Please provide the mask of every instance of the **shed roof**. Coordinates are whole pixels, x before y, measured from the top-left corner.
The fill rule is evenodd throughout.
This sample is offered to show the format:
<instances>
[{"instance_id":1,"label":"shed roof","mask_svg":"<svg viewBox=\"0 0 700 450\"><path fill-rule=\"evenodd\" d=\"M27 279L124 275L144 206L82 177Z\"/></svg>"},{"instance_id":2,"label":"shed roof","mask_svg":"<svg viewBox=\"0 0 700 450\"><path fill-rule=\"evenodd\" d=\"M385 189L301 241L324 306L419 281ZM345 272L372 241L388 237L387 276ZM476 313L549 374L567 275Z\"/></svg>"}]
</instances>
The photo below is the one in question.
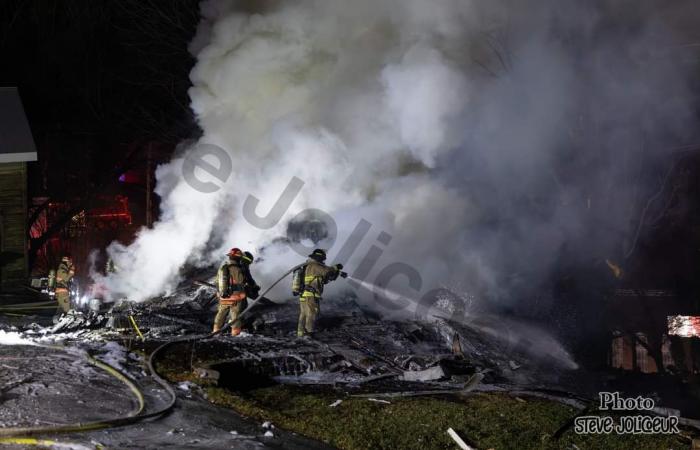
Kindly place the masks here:
<instances>
[{"instance_id":1,"label":"shed roof","mask_svg":"<svg viewBox=\"0 0 700 450\"><path fill-rule=\"evenodd\" d=\"M24 162L37 160L37 154L35 144L31 132L18 91L16 87L0 87L0 163Z\"/></svg>"}]
</instances>

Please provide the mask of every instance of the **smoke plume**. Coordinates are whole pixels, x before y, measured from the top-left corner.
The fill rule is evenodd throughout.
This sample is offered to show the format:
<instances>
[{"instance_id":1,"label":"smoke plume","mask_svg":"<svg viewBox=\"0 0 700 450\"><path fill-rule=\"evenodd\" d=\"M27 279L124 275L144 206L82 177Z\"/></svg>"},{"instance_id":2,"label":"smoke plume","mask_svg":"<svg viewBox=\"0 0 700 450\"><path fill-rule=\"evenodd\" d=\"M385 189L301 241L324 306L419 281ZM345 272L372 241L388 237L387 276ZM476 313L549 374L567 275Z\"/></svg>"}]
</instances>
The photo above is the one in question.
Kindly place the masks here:
<instances>
[{"instance_id":1,"label":"smoke plume","mask_svg":"<svg viewBox=\"0 0 700 450\"><path fill-rule=\"evenodd\" d=\"M305 1L205 1L201 4L202 22L190 49L198 58L192 73L191 104L203 133L199 143L216 145L231 155L232 173L215 193L201 193L183 179L182 167L190 149L186 144L170 163L157 168L157 194L162 198L160 220L127 247L113 244L109 251L121 271L105 280L112 290L136 302L173 290L180 280L182 266L208 267L220 261L228 248L237 246L263 257L252 269L263 286L303 259L299 246L329 248L329 260L336 258L361 219L370 225L368 232L343 255L348 272L373 284L381 271L395 262L407 264L421 276L412 286L399 274L390 283L392 289L416 299L429 289L457 284L487 303L507 304L527 298L528 293L547 282L555 266L566 257L623 259L630 250L641 206L657 181L655 168L664 168L675 155L670 149L686 143L692 114L688 64L679 52L691 32L678 20L692 16L692 2L548 1L309 0ZM244 218L244 200L251 195L260 200L255 213L265 216L295 176L305 183L278 224L264 230ZM315 243L310 235L288 236L297 215L310 208L332 216L334 225L322 225ZM285 298L289 289L283 282L272 298ZM199 170L198 178L219 181Z\"/></svg>"}]
</instances>

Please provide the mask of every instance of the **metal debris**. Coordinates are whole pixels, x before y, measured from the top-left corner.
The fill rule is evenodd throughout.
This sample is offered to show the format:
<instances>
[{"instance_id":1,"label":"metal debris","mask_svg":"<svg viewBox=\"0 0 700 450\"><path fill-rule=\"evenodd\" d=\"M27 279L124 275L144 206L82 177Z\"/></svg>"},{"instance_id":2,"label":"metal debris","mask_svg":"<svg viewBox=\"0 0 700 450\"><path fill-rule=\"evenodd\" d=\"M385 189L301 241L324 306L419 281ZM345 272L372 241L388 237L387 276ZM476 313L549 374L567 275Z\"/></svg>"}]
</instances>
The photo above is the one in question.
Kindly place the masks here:
<instances>
[{"instance_id":1,"label":"metal debris","mask_svg":"<svg viewBox=\"0 0 700 450\"><path fill-rule=\"evenodd\" d=\"M404 371L400 378L401 380L406 381L429 381L443 379L446 375L442 367L438 365L438 366L431 367L423 370L415 371Z\"/></svg>"},{"instance_id":2,"label":"metal debris","mask_svg":"<svg viewBox=\"0 0 700 450\"><path fill-rule=\"evenodd\" d=\"M476 450L473 448L466 444L463 440L452 428L448 428L447 432L450 436L457 444L462 450Z\"/></svg>"}]
</instances>

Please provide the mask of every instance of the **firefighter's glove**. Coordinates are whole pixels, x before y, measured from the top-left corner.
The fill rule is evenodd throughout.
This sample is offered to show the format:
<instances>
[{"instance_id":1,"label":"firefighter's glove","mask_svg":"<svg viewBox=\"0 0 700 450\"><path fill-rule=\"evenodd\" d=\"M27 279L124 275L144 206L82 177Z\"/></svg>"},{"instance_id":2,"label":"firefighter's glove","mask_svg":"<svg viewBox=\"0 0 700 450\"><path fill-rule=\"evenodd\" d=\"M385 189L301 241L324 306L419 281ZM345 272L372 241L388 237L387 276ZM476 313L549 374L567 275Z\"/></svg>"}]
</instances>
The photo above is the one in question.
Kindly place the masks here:
<instances>
[{"instance_id":1,"label":"firefighter's glove","mask_svg":"<svg viewBox=\"0 0 700 450\"><path fill-rule=\"evenodd\" d=\"M254 285L248 289L248 296L252 299L254 300L258 298L259 296L260 288L261 290L260 286L256 285Z\"/></svg>"}]
</instances>

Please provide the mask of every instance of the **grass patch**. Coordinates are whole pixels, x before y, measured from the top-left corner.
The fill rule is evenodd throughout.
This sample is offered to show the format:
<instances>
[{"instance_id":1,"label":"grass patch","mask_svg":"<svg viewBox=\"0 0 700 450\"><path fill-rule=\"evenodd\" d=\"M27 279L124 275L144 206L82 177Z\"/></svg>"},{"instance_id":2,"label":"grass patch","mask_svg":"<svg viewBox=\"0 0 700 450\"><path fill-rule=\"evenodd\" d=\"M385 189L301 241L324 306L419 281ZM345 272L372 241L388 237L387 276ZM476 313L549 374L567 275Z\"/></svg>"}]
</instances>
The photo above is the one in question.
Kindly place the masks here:
<instances>
[{"instance_id":1,"label":"grass patch","mask_svg":"<svg viewBox=\"0 0 700 450\"><path fill-rule=\"evenodd\" d=\"M569 431L559 440L554 440L551 435L577 411L570 407L541 399L528 399L524 401L502 394L477 394L458 400L429 397L391 400L391 404L376 403L363 398L346 397L339 406L330 409L329 404L341 397L317 393L291 386L277 386L252 391L243 396L218 387L206 388L209 399L215 404L234 409L247 416L262 420L269 420L281 427L316 439L342 449L455 449L455 444L445 432L450 426L466 440L479 449L565 449L574 444L583 449L606 449L653 450L685 448L689 445L674 436L578 436Z\"/></svg>"},{"instance_id":2,"label":"grass patch","mask_svg":"<svg viewBox=\"0 0 700 450\"><path fill-rule=\"evenodd\" d=\"M416 397L401 399L390 399L391 404L372 402L365 398L354 398L325 389L285 385L256 389L242 394L204 383L183 366L183 358L174 352L166 355L157 365L162 375L172 381L192 381L202 385L210 401L216 405L234 409L243 415L262 421L271 421L278 427L304 435L341 449L353 450L368 449L455 449L456 445L446 433L447 428L452 428L470 444L481 450L491 449L548 450L573 449L572 443L581 449L648 450L686 449L690 444L678 436L656 435L596 435L578 436L570 428L558 441L552 435L577 412L574 408L547 400L532 398L520 399L504 394L476 394L461 398L447 397ZM328 405L339 399L344 401L333 409Z\"/></svg>"}]
</instances>

